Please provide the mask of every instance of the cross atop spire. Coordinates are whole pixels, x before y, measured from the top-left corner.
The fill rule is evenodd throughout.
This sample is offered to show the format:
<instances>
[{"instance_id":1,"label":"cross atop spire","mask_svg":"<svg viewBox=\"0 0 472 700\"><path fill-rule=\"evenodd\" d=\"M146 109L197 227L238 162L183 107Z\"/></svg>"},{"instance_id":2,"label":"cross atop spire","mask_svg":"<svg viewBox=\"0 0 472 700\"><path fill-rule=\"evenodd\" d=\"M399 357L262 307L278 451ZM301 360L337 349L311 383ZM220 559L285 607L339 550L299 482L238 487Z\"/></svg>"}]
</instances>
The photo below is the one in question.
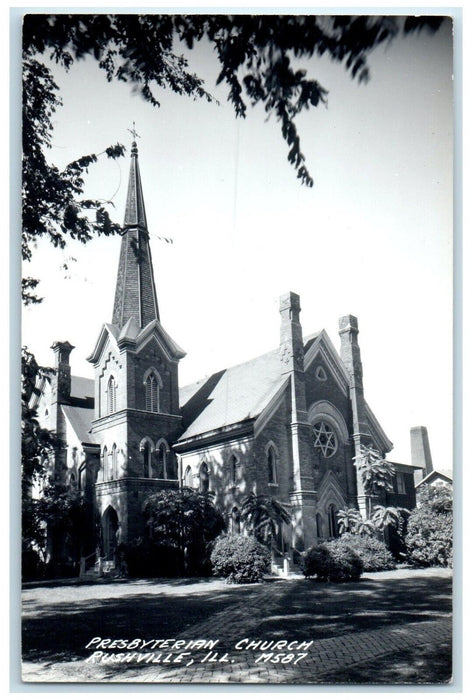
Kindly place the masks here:
<instances>
[{"instance_id":1,"label":"cross atop spire","mask_svg":"<svg viewBox=\"0 0 472 700\"><path fill-rule=\"evenodd\" d=\"M133 127L132 129L128 129L128 131L132 134L134 142L135 141L137 136L138 137L140 138L140 135L136 132L135 127L135 123L133 120Z\"/></svg>"}]
</instances>

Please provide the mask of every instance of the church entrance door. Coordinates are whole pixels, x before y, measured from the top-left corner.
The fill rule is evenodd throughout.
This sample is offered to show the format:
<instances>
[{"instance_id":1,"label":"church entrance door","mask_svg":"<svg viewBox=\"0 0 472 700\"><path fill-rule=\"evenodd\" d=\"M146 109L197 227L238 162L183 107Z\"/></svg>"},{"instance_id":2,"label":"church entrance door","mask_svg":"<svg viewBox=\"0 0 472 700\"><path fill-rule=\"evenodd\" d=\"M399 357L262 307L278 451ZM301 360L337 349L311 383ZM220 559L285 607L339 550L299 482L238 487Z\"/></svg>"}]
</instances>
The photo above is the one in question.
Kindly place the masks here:
<instances>
[{"instance_id":1,"label":"church entrance door","mask_svg":"<svg viewBox=\"0 0 472 700\"><path fill-rule=\"evenodd\" d=\"M108 507L103 516L102 526L103 538L103 542L105 558L109 560L113 559L115 555L117 546L117 541L118 519L117 514L114 508L110 506Z\"/></svg>"}]
</instances>

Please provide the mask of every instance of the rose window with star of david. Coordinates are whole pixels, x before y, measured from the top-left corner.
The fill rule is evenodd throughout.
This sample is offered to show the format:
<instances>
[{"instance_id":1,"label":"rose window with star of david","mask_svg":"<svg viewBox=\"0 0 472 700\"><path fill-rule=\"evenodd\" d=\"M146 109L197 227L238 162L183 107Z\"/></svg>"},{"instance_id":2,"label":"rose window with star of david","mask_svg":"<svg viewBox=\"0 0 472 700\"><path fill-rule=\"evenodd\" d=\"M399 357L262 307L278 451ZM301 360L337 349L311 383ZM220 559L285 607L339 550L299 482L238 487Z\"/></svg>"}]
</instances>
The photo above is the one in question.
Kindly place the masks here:
<instances>
[{"instance_id":1,"label":"rose window with star of david","mask_svg":"<svg viewBox=\"0 0 472 700\"><path fill-rule=\"evenodd\" d=\"M315 450L320 451L322 455L326 458L332 457L337 452L337 441L336 434L328 423L324 421L319 421L313 426L314 442Z\"/></svg>"}]
</instances>

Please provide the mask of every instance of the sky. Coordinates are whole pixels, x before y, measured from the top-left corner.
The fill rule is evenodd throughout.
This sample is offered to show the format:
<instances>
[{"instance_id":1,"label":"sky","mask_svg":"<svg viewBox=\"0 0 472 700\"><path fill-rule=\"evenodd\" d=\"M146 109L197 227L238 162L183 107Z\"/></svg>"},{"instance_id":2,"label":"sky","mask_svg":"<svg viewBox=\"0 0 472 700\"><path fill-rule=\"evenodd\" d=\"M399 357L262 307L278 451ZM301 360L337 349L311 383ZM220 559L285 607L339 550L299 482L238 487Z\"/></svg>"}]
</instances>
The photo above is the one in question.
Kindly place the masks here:
<instances>
[{"instance_id":1,"label":"sky","mask_svg":"<svg viewBox=\"0 0 472 700\"><path fill-rule=\"evenodd\" d=\"M164 90L159 110L149 106L125 84L109 83L91 60L78 63L67 73L54 69L64 105L56 114L51 161L61 167L84 153L103 151L109 144L120 142L128 147L126 158L102 162L90 169L86 195L113 201L112 215L122 222L129 166L130 128L136 122L139 157L162 325L188 354L179 366L182 385L275 348L279 341L278 297L289 290L300 293L304 335L325 328L339 349L338 318L349 313L358 316L366 398L395 447L389 456L395 461L410 461L409 429L420 424L428 428L434 466L442 470L452 467L452 280L453 212L452 188L453 122L452 99L452 46L450 26L447 22L437 34L403 38L371 55L371 81L358 86L341 67L321 58L302 63L328 90L328 104L306 112L296 120L304 155L315 185L311 188L302 187L288 161L278 122L259 109L249 109L246 120L236 119L222 86L215 87L218 64L205 45L189 54L192 70L204 78L220 105L191 100ZM75 346L71 359L74 374L93 377L93 367L85 360L93 349L103 323L111 320L120 238L100 238L84 246L72 243L62 252L40 244L23 273L40 277L43 303L23 311L23 341L44 365L53 364L52 342L66 339ZM172 238L172 245L158 238Z\"/></svg>"}]
</instances>

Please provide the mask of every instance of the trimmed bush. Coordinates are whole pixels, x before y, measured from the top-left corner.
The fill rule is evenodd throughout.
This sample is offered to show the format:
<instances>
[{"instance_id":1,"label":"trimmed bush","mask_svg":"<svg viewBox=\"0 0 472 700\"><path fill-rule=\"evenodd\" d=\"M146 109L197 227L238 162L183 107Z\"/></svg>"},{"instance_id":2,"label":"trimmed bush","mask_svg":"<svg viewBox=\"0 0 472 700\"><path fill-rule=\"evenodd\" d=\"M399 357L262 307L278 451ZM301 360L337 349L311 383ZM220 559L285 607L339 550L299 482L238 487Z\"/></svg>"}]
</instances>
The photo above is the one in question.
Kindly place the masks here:
<instances>
[{"instance_id":1,"label":"trimmed bush","mask_svg":"<svg viewBox=\"0 0 472 700\"><path fill-rule=\"evenodd\" d=\"M342 535L341 541L353 549L363 562L363 571L368 572L385 571L395 569L396 565L393 557L384 542L373 536L346 533Z\"/></svg>"},{"instance_id":2,"label":"trimmed bush","mask_svg":"<svg viewBox=\"0 0 472 700\"><path fill-rule=\"evenodd\" d=\"M305 554L303 565L303 572L306 578L316 577L318 580L325 581L339 582L348 581L356 581L360 579L363 571L363 563L361 557L341 538L314 546Z\"/></svg>"},{"instance_id":3,"label":"trimmed bush","mask_svg":"<svg viewBox=\"0 0 472 700\"><path fill-rule=\"evenodd\" d=\"M211 555L211 562L214 575L224 577L228 582L239 583L251 583L261 581L264 575L269 569L271 559L269 550L252 536L248 537L240 535L222 535L215 540Z\"/></svg>"},{"instance_id":4,"label":"trimmed bush","mask_svg":"<svg viewBox=\"0 0 472 700\"><path fill-rule=\"evenodd\" d=\"M438 512L430 505L424 505L412 512L408 521L407 530L405 541L407 547L409 562L416 566L425 567L431 566L452 567L453 525L452 512Z\"/></svg>"},{"instance_id":5,"label":"trimmed bush","mask_svg":"<svg viewBox=\"0 0 472 700\"><path fill-rule=\"evenodd\" d=\"M182 576L180 567L179 552L174 548L169 546L157 545L151 542L147 539L142 539L120 547L121 548L129 577L141 578L172 577Z\"/></svg>"}]
</instances>

